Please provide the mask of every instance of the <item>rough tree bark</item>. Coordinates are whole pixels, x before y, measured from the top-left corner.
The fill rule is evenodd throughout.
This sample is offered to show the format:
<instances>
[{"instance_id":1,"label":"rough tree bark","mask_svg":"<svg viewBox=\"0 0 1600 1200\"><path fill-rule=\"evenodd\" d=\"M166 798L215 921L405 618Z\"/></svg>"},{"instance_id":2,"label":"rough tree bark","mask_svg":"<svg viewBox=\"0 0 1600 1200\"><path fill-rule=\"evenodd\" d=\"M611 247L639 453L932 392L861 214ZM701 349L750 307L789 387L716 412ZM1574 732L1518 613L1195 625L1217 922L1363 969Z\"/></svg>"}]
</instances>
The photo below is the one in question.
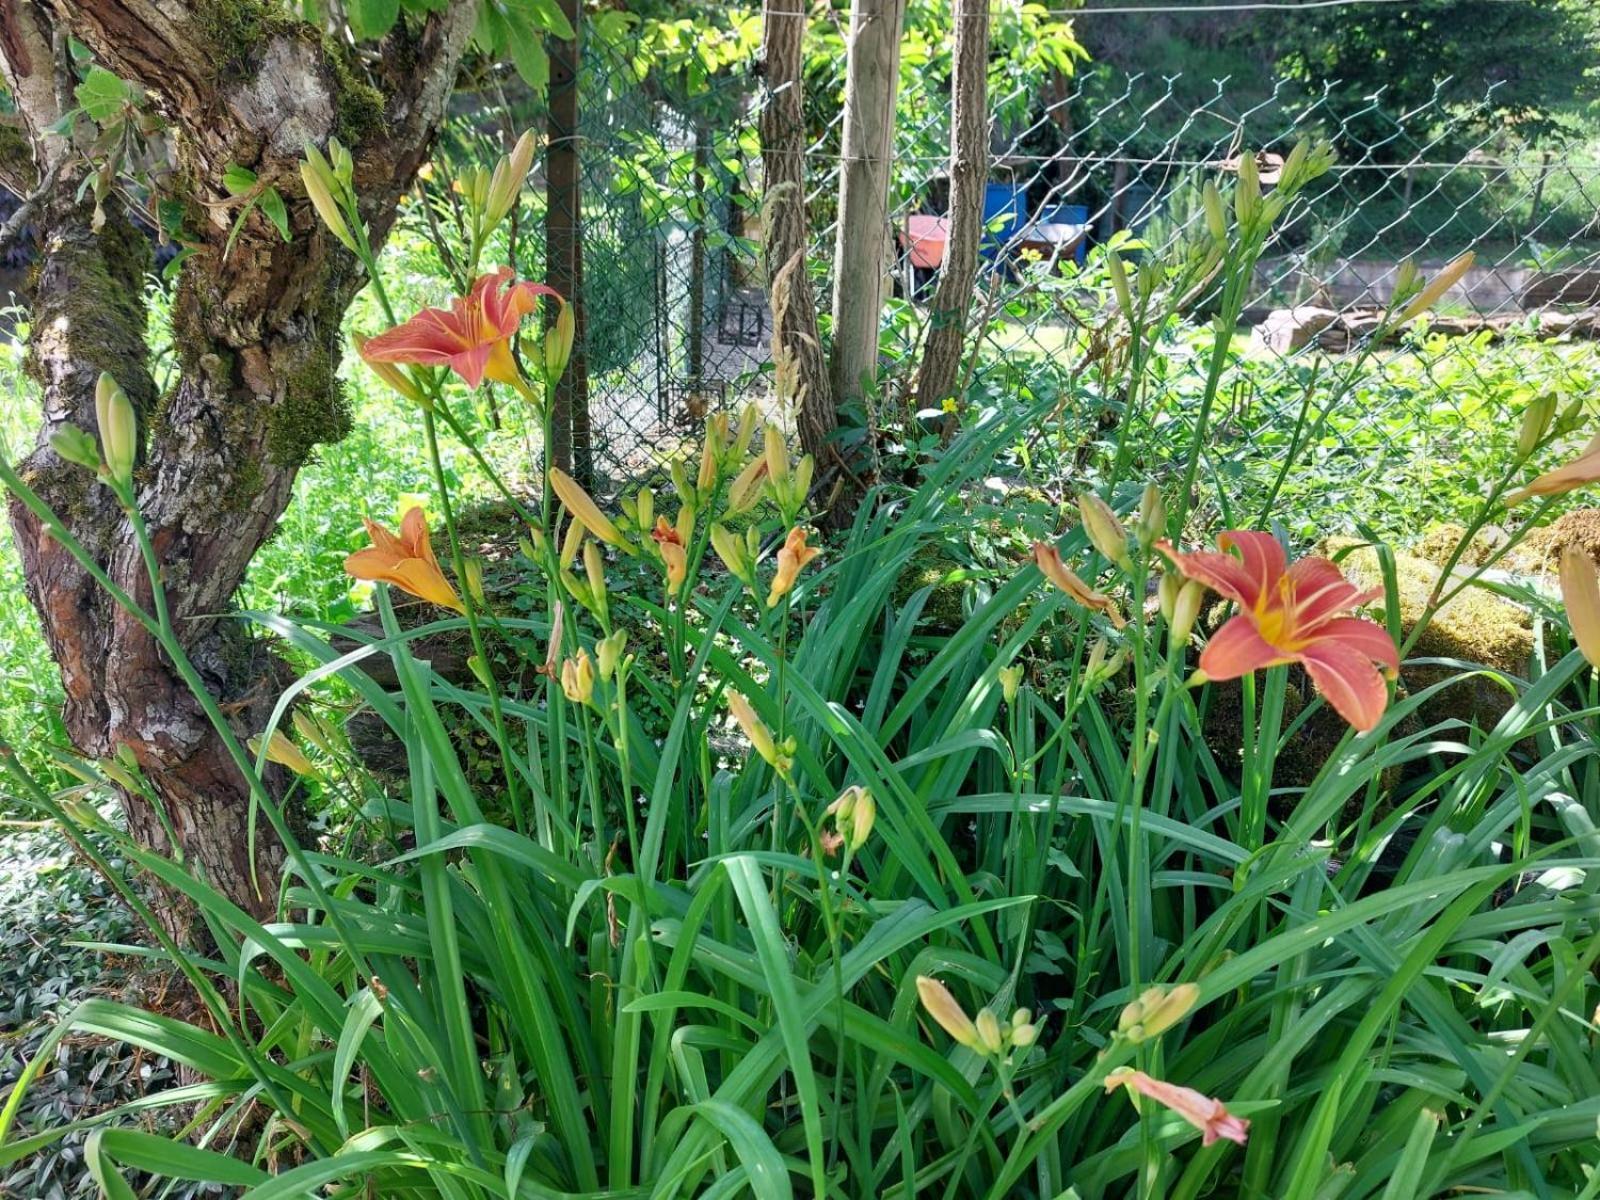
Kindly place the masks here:
<instances>
[{"instance_id":1,"label":"rough tree bark","mask_svg":"<svg viewBox=\"0 0 1600 1200\"><path fill-rule=\"evenodd\" d=\"M929 333L918 375L918 400L923 409L936 407L954 392L962 356L981 240L984 190L988 172L988 119L986 93L989 37L989 0L956 0L952 87L953 99L949 232L945 255L929 314Z\"/></svg>"},{"instance_id":2,"label":"rough tree bark","mask_svg":"<svg viewBox=\"0 0 1600 1200\"><path fill-rule=\"evenodd\" d=\"M774 320L772 337L774 361L787 363L798 400L796 422L802 446L825 469L834 462L836 452L831 436L838 425L818 328L815 297L805 265L809 239L805 170L806 133L803 107L802 50L806 24L806 5L790 0L764 0L762 55L763 94L759 124L763 169L763 263Z\"/></svg>"},{"instance_id":3,"label":"rough tree bark","mask_svg":"<svg viewBox=\"0 0 1600 1200\"><path fill-rule=\"evenodd\" d=\"M834 261L832 387L839 402L861 398L875 388L885 270L884 249L889 237L887 207L901 36L906 0L852 0L848 49L839 209Z\"/></svg>"},{"instance_id":4,"label":"rough tree bark","mask_svg":"<svg viewBox=\"0 0 1600 1200\"><path fill-rule=\"evenodd\" d=\"M414 29L396 29L368 62L309 27L248 3L233 7L152 0L10 0L0 7L0 57L44 184L38 199L39 265L29 366L43 393L44 427L20 472L116 580L146 605L152 592L136 546L107 489L49 449L48 435L66 422L94 431L94 383L102 370L118 378L139 411L143 445L136 477L138 502L158 553L171 614L197 666L243 736L258 731L278 689L275 661L226 611L254 552L273 530L290 497L294 477L316 444L341 438L350 421L336 376L341 315L363 282L357 264L320 226L298 182L303 146L337 135L354 153L357 189L375 238L381 241L439 123L472 27L472 5L458 3ZM170 846L155 812L135 797L124 797L130 831L146 845L182 857L237 903L258 914L271 910L283 851L261 820L255 862L264 895L253 886L247 834L248 790L200 708L144 629L120 612L24 508L13 503L10 515L29 590L63 679L66 729L81 751L95 757L130 748L163 802L179 845ZM98 231L75 191L97 164L52 129L73 104L64 50L69 36L88 46L102 65L142 87L166 121L175 165L166 193L186 204L186 232L199 249L184 265L173 309L177 378L160 396L148 370L143 280L147 244L112 202ZM293 241L286 244L259 213L251 215L229 254L223 249L237 212L221 183L230 163L249 168L288 199Z\"/></svg>"}]
</instances>

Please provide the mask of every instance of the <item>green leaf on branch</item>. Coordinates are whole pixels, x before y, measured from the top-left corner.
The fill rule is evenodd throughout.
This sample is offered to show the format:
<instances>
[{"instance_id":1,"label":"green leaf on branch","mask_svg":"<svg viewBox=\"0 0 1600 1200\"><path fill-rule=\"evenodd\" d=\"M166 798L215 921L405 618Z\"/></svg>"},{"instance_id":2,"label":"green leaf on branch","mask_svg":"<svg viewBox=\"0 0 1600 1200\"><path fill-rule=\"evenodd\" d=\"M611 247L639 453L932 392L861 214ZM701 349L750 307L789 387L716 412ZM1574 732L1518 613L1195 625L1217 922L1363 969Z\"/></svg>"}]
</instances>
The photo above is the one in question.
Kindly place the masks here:
<instances>
[{"instance_id":1,"label":"green leaf on branch","mask_svg":"<svg viewBox=\"0 0 1600 1200\"><path fill-rule=\"evenodd\" d=\"M135 93L132 87L116 75L98 66L92 66L85 79L74 90L74 96L84 112L98 124L103 124L117 117L125 105L134 101Z\"/></svg>"},{"instance_id":2,"label":"green leaf on branch","mask_svg":"<svg viewBox=\"0 0 1600 1200\"><path fill-rule=\"evenodd\" d=\"M400 9L399 0L352 0L345 8L351 31L357 40L368 40L380 38L389 32L398 20Z\"/></svg>"}]
</instances>

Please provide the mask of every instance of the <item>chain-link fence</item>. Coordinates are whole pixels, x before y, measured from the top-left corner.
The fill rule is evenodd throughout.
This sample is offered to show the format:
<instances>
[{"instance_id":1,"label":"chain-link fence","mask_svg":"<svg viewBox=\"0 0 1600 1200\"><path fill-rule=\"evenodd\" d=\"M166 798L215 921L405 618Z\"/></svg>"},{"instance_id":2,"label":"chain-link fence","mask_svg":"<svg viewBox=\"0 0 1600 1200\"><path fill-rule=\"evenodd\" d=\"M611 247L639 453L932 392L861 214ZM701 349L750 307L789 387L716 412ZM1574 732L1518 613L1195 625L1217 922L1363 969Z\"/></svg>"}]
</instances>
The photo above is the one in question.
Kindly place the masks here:
<instances>
[{"instance_id":1,"label":"chain-link fence","mask_svg":"<svg viewBox=\"0 0 1600 1200\"><path fill-rule=\"evenodd\" d=\"M1263 181L1302 136L1331 138L1339 160L1282 219L1252 281L1227 390L1238 447L1270 459L1280 427L1303 422L1307 380L1351 369L1408 259L1427 271L1472 248L1477 263L1439 305L1425 335L1359 359L1364 379L1343 381L1353 397L1386 390L1381 414L1354 407L1318 423L1351 482L1404 466L1412 486L1427 486L1426 463L1463 453L1470 421L1493 419L1481 406L1507 403L1507 387L1577 393L1597 374L1589 341L1600 323L1600 166L1593 149L1519 144L1485 116L1493 106L1435 100L1397 112L1380 95L1353 109L1342 90L1131 76L1109 86L1103 71L1042 100L1019 94L994 96L983 244L960 407L1004 402L1008 392L1067 389L1073 361L1107 311L1103 248L1116 243L1131 257L1165 255L1202 221L1201 182L1228 179L1244 149L1260 152ZM759 269L759 78L725 79L691 105L674 105L599 58L587 64L581 127L583 242L590 414L596 474L613 482L649 474L712 410L768 391L771 318ZM909 411L909 385L947 235L949 112L935 109L897 127L891 181L880 405ZM810 266L827 312L843 117L835 106L808 134L807 182L815 243ZM1072 415L1088 428L1117 419L1114 395L1097 414L1077 386ZM1182 402L1204 374L1171 365L1157 384ZM1538 347L1511 366L1495 347ZM1211 468L1244 470L1220 444Z\"/></svg>"}]
</instances>

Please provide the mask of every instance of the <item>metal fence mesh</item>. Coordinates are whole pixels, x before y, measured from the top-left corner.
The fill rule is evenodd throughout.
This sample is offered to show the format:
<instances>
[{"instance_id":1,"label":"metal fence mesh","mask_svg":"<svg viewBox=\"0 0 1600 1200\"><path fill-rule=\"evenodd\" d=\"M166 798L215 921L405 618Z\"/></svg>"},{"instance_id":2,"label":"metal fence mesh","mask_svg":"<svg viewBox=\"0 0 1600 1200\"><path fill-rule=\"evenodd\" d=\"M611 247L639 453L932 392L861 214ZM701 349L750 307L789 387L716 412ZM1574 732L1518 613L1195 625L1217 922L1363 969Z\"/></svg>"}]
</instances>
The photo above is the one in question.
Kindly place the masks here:
<instances>
[{"instance_id":1,"label":"metal fence mesh","mask_svg":"<svg viewBox=\"0 0 1600 1200\"><path fill-rule=\"evenodd\" d=\"M1426 270L1472 248L1478 264L1441 304L1429 332L1402 349L1365 357L1352 396L1386 387L1383 419L1365 422L1358 408L1328 417L1329 454L1354 458L1344 475L1369 482L1403 460L1415 486L1423 486L1428 460L1461 453L1462 422L1438 420L1442 404L1459 418L1505 383L1505 366L1482 352L1491 342L1563 339L1574 349L1541 358L1533 386L1559 392L1580 387L1593 371L1588 344L1600 307L1600 166L1590 149L1515 144L1474 106L1435 100L1396 114L1377 96L1354 110L1333 85L1310 97L1281 83L1267 88L1132 76L1109 88L1102 74L1046 101L1015 95L994 97L989 200L964 403L1003 403L1007 389L1044 386L1034 376L1073 358L1095 319L1102 246L1131 238L1130 254L1165 254L1201 219L1200 180L1223 177L1243 148L1283 155L1303 136L1331 137L1340 158L1280 223L1254 280L1227 392L1236 453L1220 443L1210 467L1223 471L1245 451L1270 458L1281 427L1294 423L1310 373L1346 370L1407 258ZM757 263L759 197L758 82L744 77L722 81L717 122L698 121L645 92L613 63L587 61L582 126L584 271L596 474L613 483L649 475L682 439L694 437L707 410L767 394L771 321ZM882 404L900 404L939 261L938 230L947 200L948 111L930 111L897 127L887 239L892 290L884 319ZM826 312L840 159L840 116L809 131L807 181L815 240L811 268ZM1173 393L1167 418L1182 421L1185 395L1197 382L1176 369L1154 384ZM1105 419L1081 393L1073 415L1085 423Z\"/></svg>"}]
</instances>

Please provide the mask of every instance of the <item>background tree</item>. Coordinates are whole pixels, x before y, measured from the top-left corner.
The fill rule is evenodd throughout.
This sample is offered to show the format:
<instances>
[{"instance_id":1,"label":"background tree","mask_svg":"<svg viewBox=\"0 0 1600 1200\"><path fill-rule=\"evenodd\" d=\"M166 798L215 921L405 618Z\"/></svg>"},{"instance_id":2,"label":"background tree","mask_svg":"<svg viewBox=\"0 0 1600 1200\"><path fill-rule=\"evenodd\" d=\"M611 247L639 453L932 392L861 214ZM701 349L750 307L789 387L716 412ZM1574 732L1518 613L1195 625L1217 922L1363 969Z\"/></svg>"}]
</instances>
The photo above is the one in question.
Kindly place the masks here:
<instances>
[{"instance_id":1,"label":"background tree","mask_svg":"<svg viewBox=\"0 0 1600 1200\"><path fill-rule=\"evenodd\" d=\"M1280 22L1255 24L1248 36L1264 42L1280 73L1300 81L1310 95L1320 96L1325 84L1333 89L1331 111L1343 117L1343 136L1360 143L1364 132L1387 131L1438 94L1446 104L1459 103L1476 114L1466 131L1479 134L1503 127L1531 140L1569 128L1584 104L1600 97L1600 16L1590 0L1552 0L1535 4L1509 4L1493 0L1421 0L1403 5L1368 5L1285 14Z\"/></svg>"},{"instance_id":2,"label":"background tree","mask_svg":"<svg viewBox=\"0 0 1600 1200\"><path fill-rule=\"evenodd\" d=\"M343 312L364 281L353 257L322 229L299 183L304 147L337 137L352 152L354 179L373 238L381 242L443 116L468 42L530 62L543 23L559 27L541 0L510 17L466 2L351 3L337 26L314 8L262 0L12 2L0 10L0 61L25 137L4 156L5 183L24 197L41 249L31 315L30 368L41 389L45 423L21 473L111 576L146 605L152 597L137 545L107 488L51 450L48 437L67 423L95 430L95 380L107 371L126 389L141 418L137 500L153 539L173 620L210 687L244 735L257 731L278 690L274 657L226 613L249 562L287 506L296 472L318 444L342 438L351 422L337 378ZM264 823L252 832L247 788L204 714L142 628L126 617L20 505L10 511L30 595L62 674L67 732L85 755L132 754L157 793L164 813L135 796L124 797L130 831L143 843L183 857L246 909L266 911L282 855ZM146 274L150 251L124 195L143 195L184 247L171 313L176 376L163 393L150 374Z\"/></svg>"}]
</instances>

